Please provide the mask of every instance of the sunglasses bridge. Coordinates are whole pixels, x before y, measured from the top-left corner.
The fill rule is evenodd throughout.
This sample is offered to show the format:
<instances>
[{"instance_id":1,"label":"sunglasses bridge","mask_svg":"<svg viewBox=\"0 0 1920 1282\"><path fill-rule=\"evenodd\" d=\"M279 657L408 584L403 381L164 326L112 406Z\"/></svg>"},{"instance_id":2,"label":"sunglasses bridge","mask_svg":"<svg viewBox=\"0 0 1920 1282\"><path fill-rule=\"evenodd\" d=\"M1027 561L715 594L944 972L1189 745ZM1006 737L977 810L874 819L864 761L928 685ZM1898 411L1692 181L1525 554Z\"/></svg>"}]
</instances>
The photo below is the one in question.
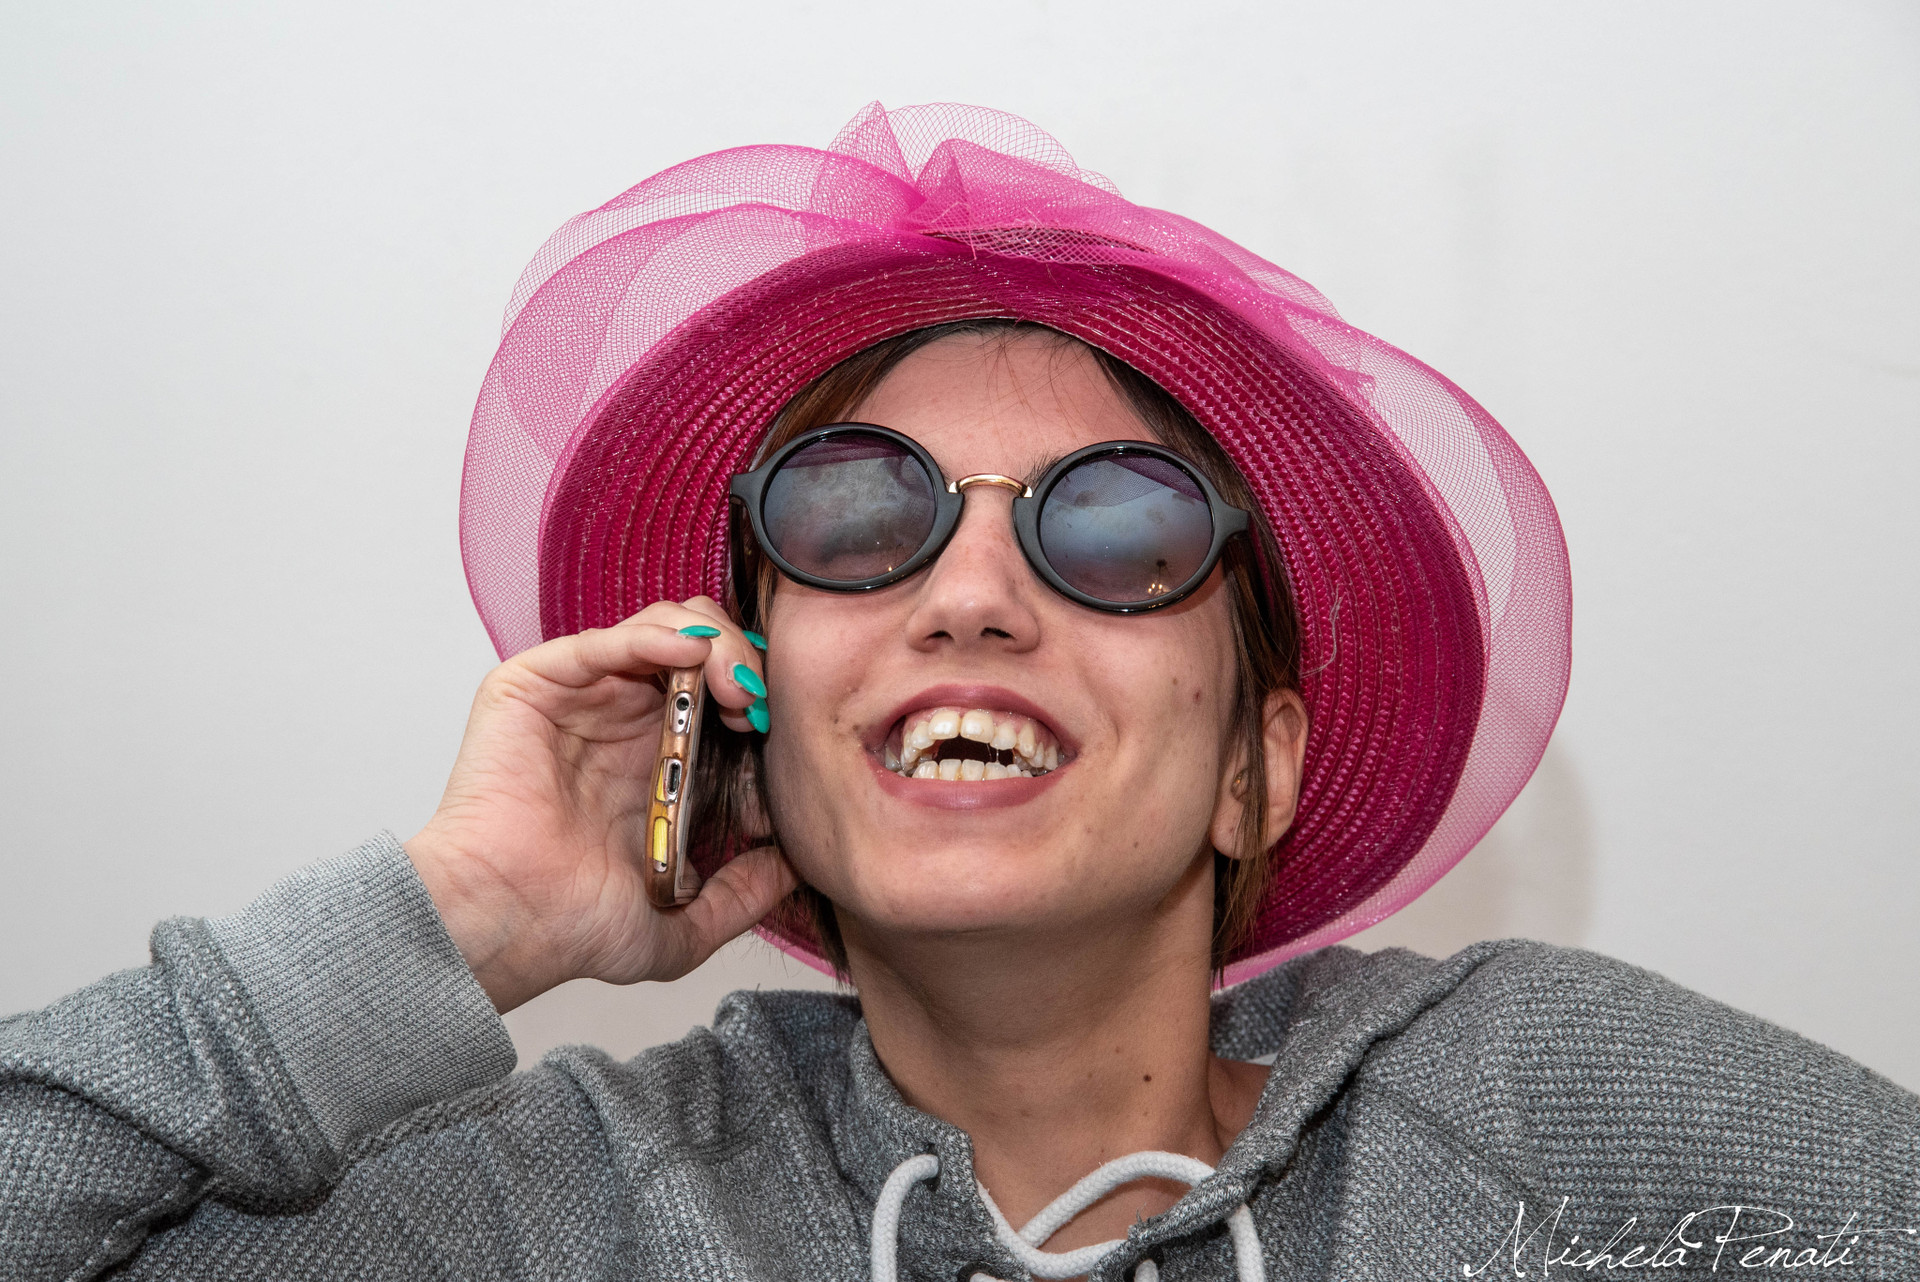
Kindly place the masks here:
<instances>
[{"instance_id":1,"label":"sunglasses bridge","mask_svg":"<svg viewBox=\"0 0 1920 1282\"><path fill-rule=\"evenodd\" d=\"M991 485L1009 489L1018 497L1033 498L1033 490L1020 480L1000 474L983 473L970 475L948 483L946 487L948 493L962 493L969 488L976 485Z\"/></svg>"}]
</instances>

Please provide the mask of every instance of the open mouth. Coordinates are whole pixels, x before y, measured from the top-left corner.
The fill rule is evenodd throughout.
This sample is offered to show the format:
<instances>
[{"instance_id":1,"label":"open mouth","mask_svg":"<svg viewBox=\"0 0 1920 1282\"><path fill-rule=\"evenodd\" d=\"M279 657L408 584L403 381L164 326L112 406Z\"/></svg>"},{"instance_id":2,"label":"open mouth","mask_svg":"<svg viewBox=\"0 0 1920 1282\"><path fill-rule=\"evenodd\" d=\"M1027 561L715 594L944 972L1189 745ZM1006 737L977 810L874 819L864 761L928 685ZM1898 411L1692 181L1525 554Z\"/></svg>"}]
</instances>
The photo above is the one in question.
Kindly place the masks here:
<instances>
[{"instance_id":1,"label":"open mouth","mask_svg":"<svg viewBox=\"0 0 1920 1282\"><path fill-rule=\"evenodd\" d=\"M1061 765L1061 750L1054 734L1034 718L1007 711L946 706L916 710L897 722L882 751L886 768L904 778L975 781L1038 777Z\"/></svg>"}]
</instances>

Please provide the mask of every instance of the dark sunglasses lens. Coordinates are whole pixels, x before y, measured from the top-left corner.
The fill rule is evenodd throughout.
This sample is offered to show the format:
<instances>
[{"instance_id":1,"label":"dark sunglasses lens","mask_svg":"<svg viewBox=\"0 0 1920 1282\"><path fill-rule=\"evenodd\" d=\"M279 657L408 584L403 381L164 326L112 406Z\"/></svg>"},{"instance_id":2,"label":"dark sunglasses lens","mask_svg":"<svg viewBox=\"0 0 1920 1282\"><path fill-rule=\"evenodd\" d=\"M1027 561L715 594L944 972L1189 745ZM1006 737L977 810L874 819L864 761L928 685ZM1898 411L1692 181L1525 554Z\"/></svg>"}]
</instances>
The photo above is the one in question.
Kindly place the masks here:
<instances>
[{"instance_id":1,"label":"dark sunglasses lens","mask_svg":"<svg viewBox=\"0 0 1920 1282\"><path fill-rule=\"evenodd\" d=\"M761 519L774 550L797 569L820 578L849 583L883 576L908 560L923 547L934 525L936 509L934 483L917 459L901 445L877 436L853 433L823 439L790 455L767 481Z\"/></svg>"},{"instance_id":2,"label":"dark sunglasses lens","mask_svg":"<svg viewBox=\"0 0 1920 1282\"><path fill-rule=\"evenodd\" d=\"M1070 585L1088 595L1113 604L1140 604L1166 595L1186 583L1201 568L1211 547L1213 532L1210 507L1197 482L1180 467L1153 456L1120 454L1096 457L1073 468L1047 493L1039 517L1040 538L1047 563Z\"/></svg>"}]
</instances>

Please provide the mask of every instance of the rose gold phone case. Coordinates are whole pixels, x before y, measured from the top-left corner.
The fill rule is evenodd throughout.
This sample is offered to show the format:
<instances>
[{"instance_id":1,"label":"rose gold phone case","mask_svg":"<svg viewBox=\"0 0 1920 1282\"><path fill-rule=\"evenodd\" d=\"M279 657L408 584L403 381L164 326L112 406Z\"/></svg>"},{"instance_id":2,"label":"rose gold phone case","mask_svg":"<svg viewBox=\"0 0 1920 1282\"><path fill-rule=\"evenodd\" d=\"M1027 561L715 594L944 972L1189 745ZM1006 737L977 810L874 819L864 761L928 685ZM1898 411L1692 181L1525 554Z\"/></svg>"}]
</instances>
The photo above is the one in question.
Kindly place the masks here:
<instances>
[{"instance_id":1,"label":"rose gold phone case","mask_svg":"<svg viewBox=\"0 0 1920 1282\"><path fill-rule=\"evenodd\" d=\"M700 667L671 670L668 676L661 742L646 830L646 877L650 899L656 906L664 908L686 903L696 897L702 880L687 857L688 830L692 814L692 775L697 758L706 691Z\"/></svg>"}]
</instances>

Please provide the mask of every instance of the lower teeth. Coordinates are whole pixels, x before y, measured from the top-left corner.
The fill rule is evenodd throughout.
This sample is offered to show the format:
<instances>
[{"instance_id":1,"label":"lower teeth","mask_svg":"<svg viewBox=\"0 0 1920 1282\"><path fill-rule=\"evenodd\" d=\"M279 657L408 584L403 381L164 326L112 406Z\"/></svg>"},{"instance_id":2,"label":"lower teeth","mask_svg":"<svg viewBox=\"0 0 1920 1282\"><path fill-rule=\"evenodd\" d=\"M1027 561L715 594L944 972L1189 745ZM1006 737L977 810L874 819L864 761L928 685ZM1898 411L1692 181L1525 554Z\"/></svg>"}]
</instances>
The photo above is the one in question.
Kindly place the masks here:
<instances>
[{"instance_id":1,"label":"lower teeth","mask_svg":"<svg viewBox=\"0 0 1920 1282\"><path fill-rule=\"evenodd\" d=\"M904 778L935 779L950 781L990 781L1005 778L1022 778L1037 777L1049 772L1045 767L1019 762L988 762L977 759L960 759L950 758L940 761L922 759L912 767L902 766L895 767L895 772Z\"/></svg>"}]
</instances>

